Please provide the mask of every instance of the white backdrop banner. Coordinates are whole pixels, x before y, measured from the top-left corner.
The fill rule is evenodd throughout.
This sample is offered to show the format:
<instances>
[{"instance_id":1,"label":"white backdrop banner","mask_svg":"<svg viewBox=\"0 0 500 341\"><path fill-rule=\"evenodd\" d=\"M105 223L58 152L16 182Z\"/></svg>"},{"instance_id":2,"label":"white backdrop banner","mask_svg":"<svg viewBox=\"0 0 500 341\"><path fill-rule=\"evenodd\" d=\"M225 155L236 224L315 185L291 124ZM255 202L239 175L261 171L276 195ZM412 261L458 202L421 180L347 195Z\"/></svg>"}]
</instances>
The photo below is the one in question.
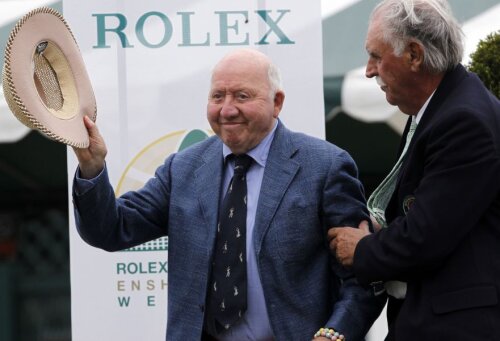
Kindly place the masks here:
<instances>
[{"instance_id":1,"label":"white backdrop banner","mask_svg":"<svg viewBox=\"0 0 500 341\"><path fill-rule=\"evenodd\" d=\"M288 0L256 1L202 0L119 0L63 0L63 14L73 31L83 55L96 97L98 110L97 123L108 147L107 168L117 195L141 187L168 155L185 148L213 134L206 120L206 107L211 69L220 58L232 49L246 47L258 49L271 57L281 70L286 98L280 117L289 128L323 138L325 133L323 95L321 14L319 1ZM72 332L74 341L145 340L164 340L166 331L168 274L168 238L159 239L122 252L109 253L90 247L81 240L77 233L70 204L71 285L72 289ZM68 149L68 182L70 189L77 162L72 150Z\"/></svg>"}]
</instances>

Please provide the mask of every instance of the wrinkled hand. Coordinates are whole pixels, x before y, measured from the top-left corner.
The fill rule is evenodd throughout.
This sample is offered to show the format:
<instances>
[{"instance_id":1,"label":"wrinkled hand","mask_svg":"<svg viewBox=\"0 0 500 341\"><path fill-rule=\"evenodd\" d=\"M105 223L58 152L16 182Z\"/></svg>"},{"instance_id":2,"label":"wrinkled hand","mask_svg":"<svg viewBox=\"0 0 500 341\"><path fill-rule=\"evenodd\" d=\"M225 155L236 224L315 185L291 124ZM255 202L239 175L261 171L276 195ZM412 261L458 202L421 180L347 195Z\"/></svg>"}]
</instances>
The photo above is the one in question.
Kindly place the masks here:
<instances>
[{"instance_id":1,"label":"wrinkled hand","mask_svg":"<svg viewBox=\"0 0 500 341\"><path fill-rule=\"evenodd\" d=\"M337 259L342 265L347 267L352 266L355 249L359 241L364 237L370 234L368 222L366 221L362 221L357 228L349 227L332 227L328 232L328 239L330 244L330 248L333 254L335 254Z\"/></svg>"},{"instance_id":2,"label":"wrinkled hand","mask_svg":"<svg viewBox=\"0 0 500 341\"><path fill-rule=\"evenodd\" d=\"M98 175L104 167L105 163L105 159L107 152L107 148L105 142L98 129L96 124L86 115L84 117L84 123L89 135L90 144L88 148L73 148L79 163L81 177L85 179L91 179Z\"/></svg>"}]
</instances>

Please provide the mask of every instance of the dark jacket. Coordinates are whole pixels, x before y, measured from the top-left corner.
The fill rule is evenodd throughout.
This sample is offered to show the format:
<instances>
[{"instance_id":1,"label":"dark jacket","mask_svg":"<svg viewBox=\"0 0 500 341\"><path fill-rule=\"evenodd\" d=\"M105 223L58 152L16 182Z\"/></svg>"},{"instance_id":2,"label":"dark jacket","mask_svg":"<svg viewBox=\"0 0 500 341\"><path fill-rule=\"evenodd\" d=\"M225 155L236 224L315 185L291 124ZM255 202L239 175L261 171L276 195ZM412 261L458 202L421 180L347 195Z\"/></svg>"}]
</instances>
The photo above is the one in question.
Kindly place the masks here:
<instances>
[{"instance_id":1,"label":"dark jacket","mask_svg":"<svg viewBox=\"0 0 500 341\"><path fill-rule=\"evenodd\" d=\"M460 64L452 71L447 73L432 98L417 128L410 145L393 195L386 211L389 227L360 241L356 249L354 260L354 272L362 284L377 281L397 280L409 282L405 301L389 299L389 340L498 340L500 321L499 293L500 289L500 102L486 89L477 76L466 71Z\"/></svg>"}]
</instances>

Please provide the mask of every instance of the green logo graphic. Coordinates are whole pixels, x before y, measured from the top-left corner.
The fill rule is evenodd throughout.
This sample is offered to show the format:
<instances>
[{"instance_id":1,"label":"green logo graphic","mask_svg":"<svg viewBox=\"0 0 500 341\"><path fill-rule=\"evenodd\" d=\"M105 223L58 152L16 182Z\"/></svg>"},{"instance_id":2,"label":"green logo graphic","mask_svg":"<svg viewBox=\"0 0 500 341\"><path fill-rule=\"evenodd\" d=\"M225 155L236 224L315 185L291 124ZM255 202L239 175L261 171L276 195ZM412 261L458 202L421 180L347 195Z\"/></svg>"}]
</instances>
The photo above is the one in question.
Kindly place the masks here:
<instances>
[{"instance_id":1,"label":"green logo graphic","mask_svg":"<svg viewBox=\"0 0 500 341\"><path fill-rule=\"evenodd\" d=\"M151 143L138 153L127 166L120 179L115 192L117 197L126 192L136 190L144 186L146 179L153 177L156 168L160 166L169 155L176 152L181 151L196 143L203 141L213 134L211 131L207 131L196 129L188 132L184 131L178 131L164 136ZM123 252L152 251L164 251L168 250L168 237L164 237L121 251Z\"/></svg>"}]
</instances>

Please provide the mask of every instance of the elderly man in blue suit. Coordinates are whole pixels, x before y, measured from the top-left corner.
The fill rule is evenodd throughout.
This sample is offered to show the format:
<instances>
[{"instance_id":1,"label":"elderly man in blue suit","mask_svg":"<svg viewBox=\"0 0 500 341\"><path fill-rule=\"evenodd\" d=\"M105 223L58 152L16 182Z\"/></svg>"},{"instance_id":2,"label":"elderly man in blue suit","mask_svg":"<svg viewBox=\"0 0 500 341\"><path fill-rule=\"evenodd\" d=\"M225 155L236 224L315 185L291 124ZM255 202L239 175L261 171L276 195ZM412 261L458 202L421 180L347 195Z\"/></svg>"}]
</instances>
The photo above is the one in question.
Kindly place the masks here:
<instances>
[{"instance_id":1,"label":"elderly man in blue suit","mask_svg":"<svg viewBox=\"0 0 500 341\"><path fill-rule=\"evenodd\" d=\"M127 193L116 200L105 169L106 146L93 121L85 120L91 142L88 149L75 149L79 164L73 190L76 220L80 235L88 244L110 251L128 248L165 235L169 237L169 278L167 340L327 340L344 339L350 341L362 340L384 304L383 299L374 296L371 291L358 285L352 275L334 261L328 250L327 229L333 225L356 225L368 217L363 192L354 162L346 152L327 142L288 130L278 118L285 96L281 89L279 72L266 55L254 50L244 49L230 52L214 68L208 97L207 118L216 135L181 152L171 155L141 190ZM246 216L240 217L241 209L230 206L226 212L226 192L237 192L241 181L246 182L243 199ZM235 164L244 153L251 164L245 174L236 176ZM227 266L223 257L230 257L234 245L243 234L245 240L233 261ZM226 229L225 224L238 216L243 222ZM229 296L222 292L226 280L231 280ZM320 327L328 327L334 331L316 333ZM225 235L233 227L236 233Z\"/></svg>"},{"instance_id":2,"label":"elderly man in blue suit","mask_svg":"<svg viewBox=\"0 0 500 341\"><path fill-rule=\"evenodd\" d=\"M473 73L468 72L460 63L463 52L461 30L445 0L384 0L373 10L366 40L366 48L369 54L365 76L376 78L389 103L397 106L408 118L396 166L368 200L368 206L377 224L384 228L373 234L358 228L336 227L329 231L332 249L343 264L351 267L360 282L377 284L389 293L388 312L389 333L386 340L499 340L500 317L500 102Z\"/></svg>"}]
</instances>

